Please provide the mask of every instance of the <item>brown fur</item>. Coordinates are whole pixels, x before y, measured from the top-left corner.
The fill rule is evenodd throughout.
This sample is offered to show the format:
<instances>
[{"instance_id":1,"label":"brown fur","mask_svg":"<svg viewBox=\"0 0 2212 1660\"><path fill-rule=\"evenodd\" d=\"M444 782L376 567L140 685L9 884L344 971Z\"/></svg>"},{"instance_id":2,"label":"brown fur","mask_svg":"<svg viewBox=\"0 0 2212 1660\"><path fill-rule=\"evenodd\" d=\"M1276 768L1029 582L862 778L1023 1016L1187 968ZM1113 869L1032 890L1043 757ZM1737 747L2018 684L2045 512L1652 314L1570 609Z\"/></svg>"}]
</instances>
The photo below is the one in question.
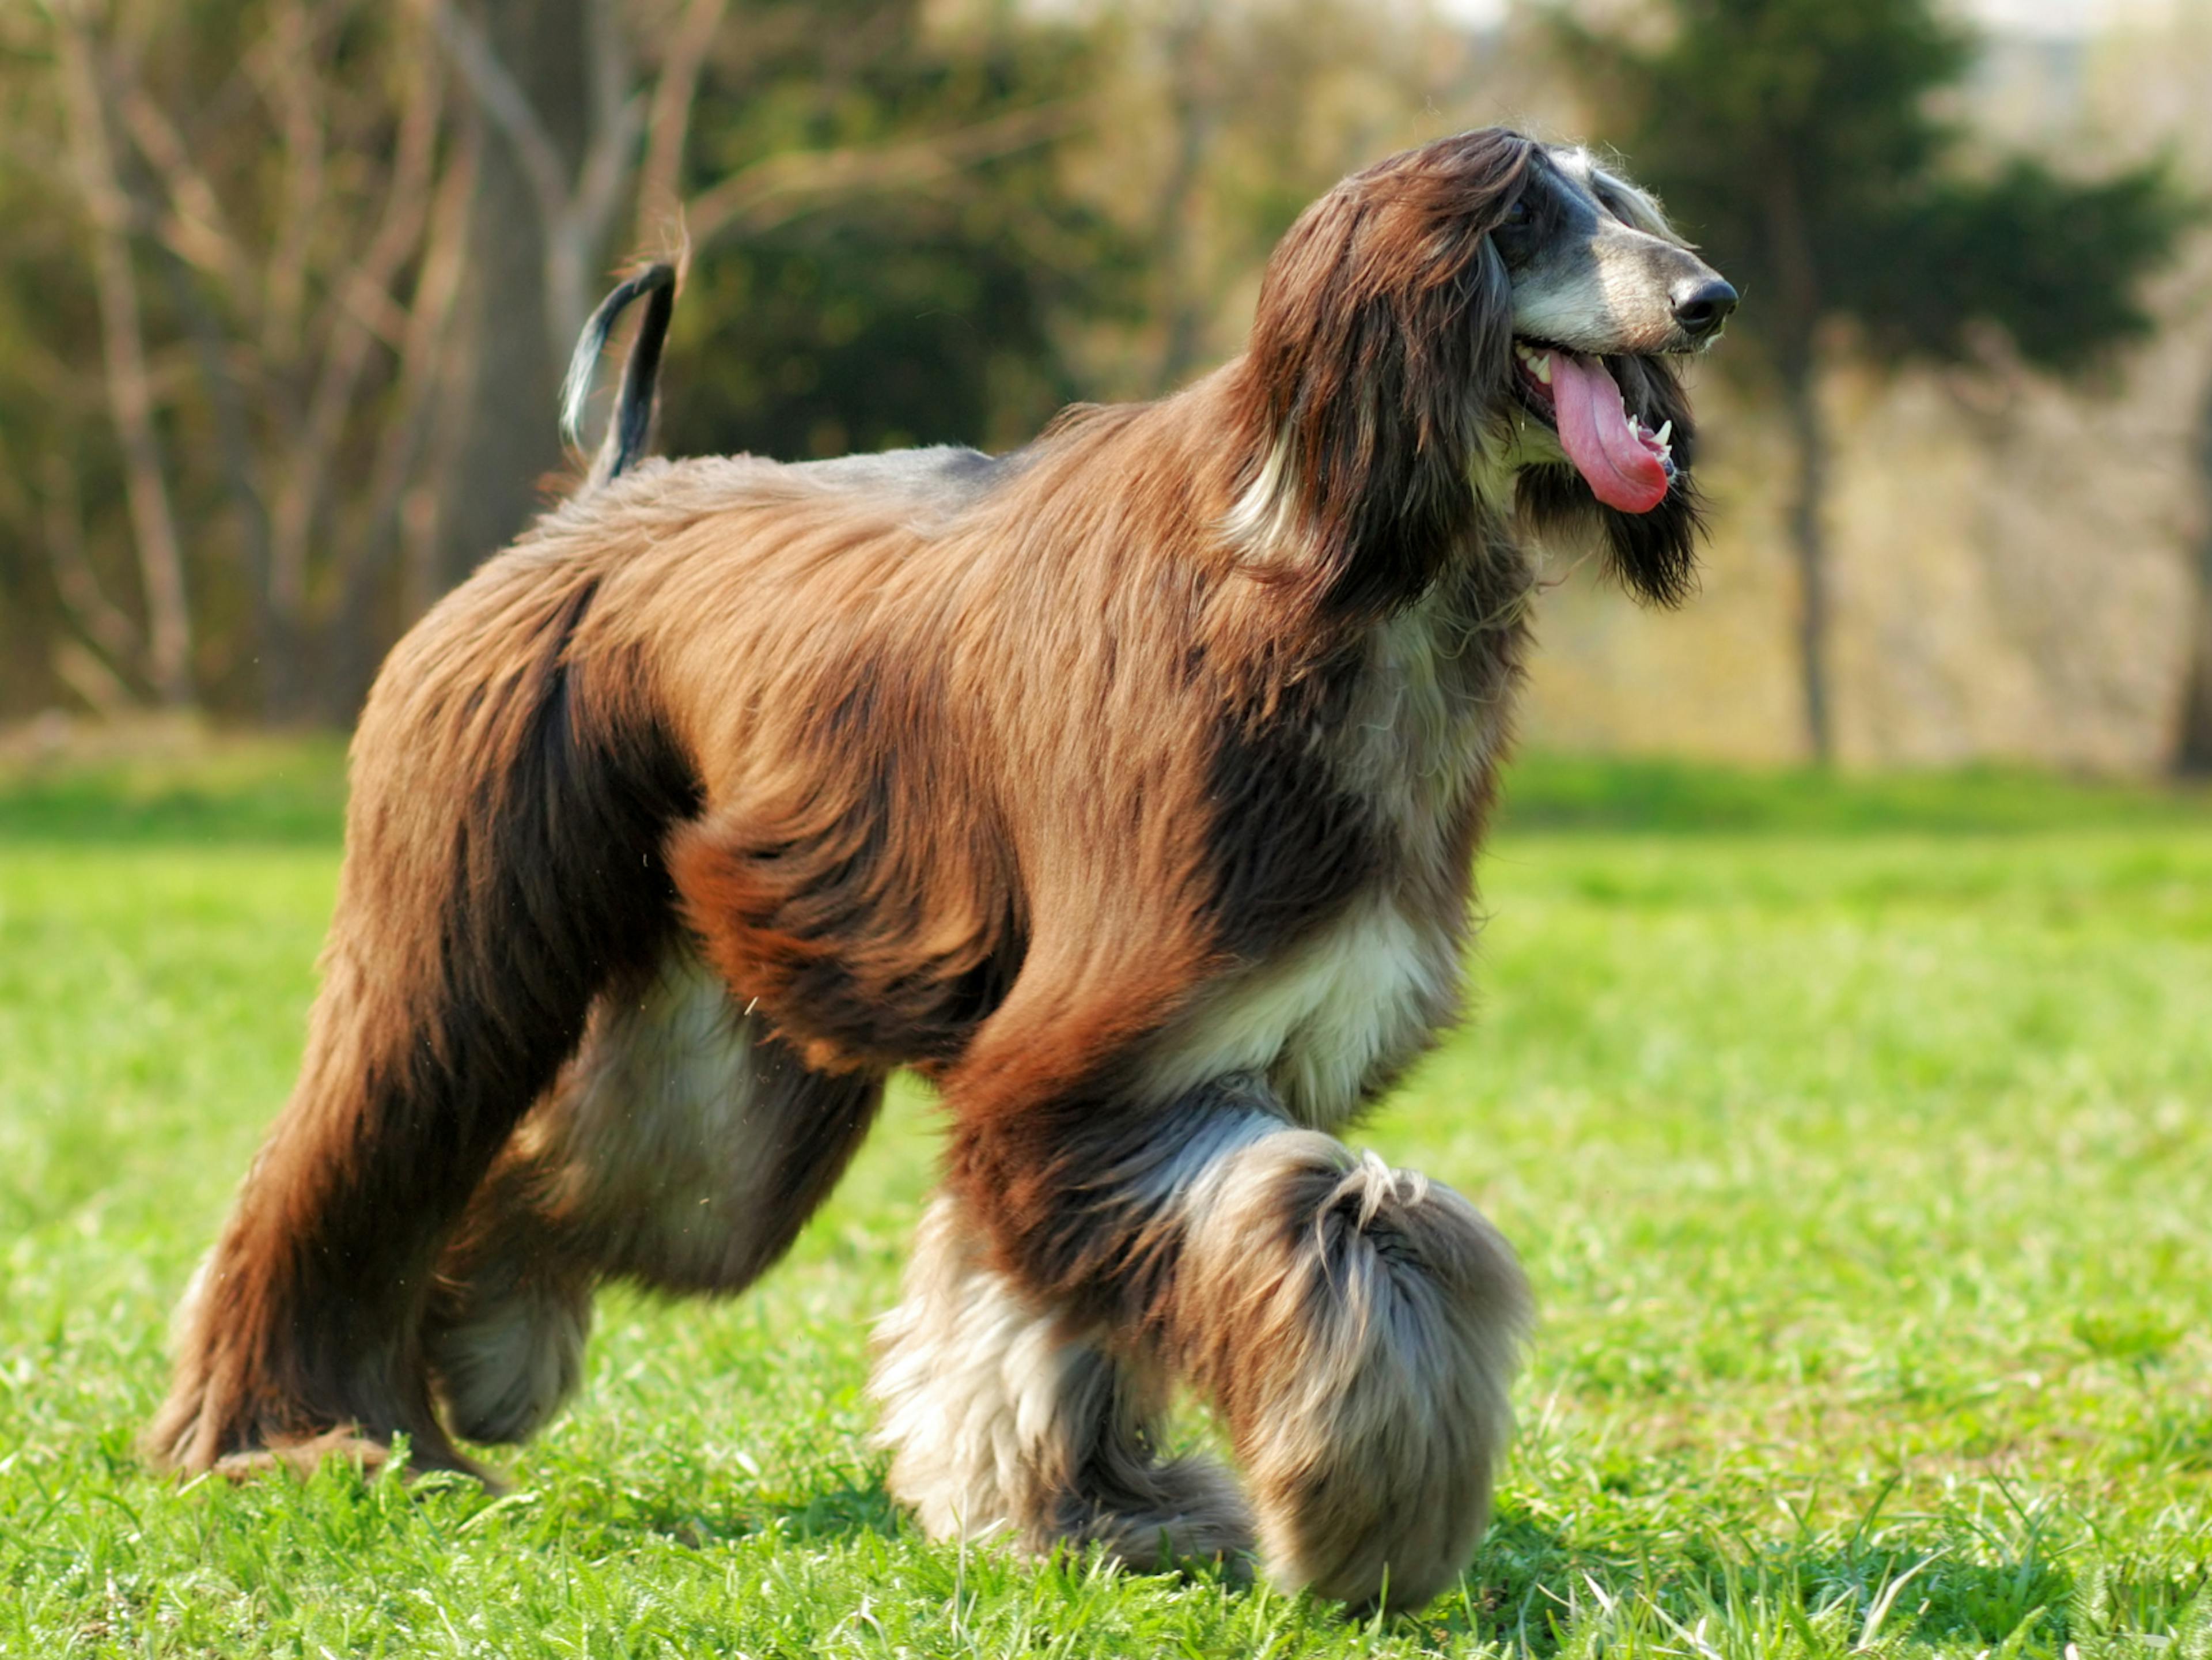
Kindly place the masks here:
<instances>
[{"instance_id":1,"label":"brown fur","mask_svg":"<svg viewBox=\"0 0 2212 1660\"><path fill-rule=\"evenodd\" d=\"M346 868L301 1077L182 1316L176 1389L150 1434L157 1455L188 1471L349 1434L370 1448L406 1433L416 1466L470 1468L433 1402L473 1437L527 1434L574 1384L592 1287L614 1275L679 1289L735 1289L769 1266L844 1165L892 1066L918 1067L939 1085L950 1128L945 1193L878 1383L898 1448L892 1483L939 1529L1008 1526L1030 1545L1098 1539L1125 1557L1238 1552L1255 1530L1272 1572L1357 1602L1424 1597L1462 1566L1486 1515L1525 1294L1508 1250L1462 1200L1358 1161L1332 1139L1452 1018L1478 844L1526 639L1528 562L1508 397L1514 278L1487 240L1505 204L1559 172L1524 139L1493 131L1439 142L1346 181L1299 222L1270 267L1249 354L1158 404L1071 410L1031 447L994 462L957 451L789 468L744 458L647 464L563 506L441 604L392 654L356 734ZM1673 596L1696 520L1689 484L1634 520L1574 496L1552 466L1532 501L1547 515L1595 527L1632 583ZM1253 1516L1218 1472L1153 1459L1149 1424L1176 1377L1218 1402L1253 1481ZM1688 419L1663 362L1642 359L1622 383L1650 418ZM953 1420L1027 1425L994 1453L921 1443ZM662 1219L668 1190L691 1196L708 1237Z\"/></svg>"}]
</instances>

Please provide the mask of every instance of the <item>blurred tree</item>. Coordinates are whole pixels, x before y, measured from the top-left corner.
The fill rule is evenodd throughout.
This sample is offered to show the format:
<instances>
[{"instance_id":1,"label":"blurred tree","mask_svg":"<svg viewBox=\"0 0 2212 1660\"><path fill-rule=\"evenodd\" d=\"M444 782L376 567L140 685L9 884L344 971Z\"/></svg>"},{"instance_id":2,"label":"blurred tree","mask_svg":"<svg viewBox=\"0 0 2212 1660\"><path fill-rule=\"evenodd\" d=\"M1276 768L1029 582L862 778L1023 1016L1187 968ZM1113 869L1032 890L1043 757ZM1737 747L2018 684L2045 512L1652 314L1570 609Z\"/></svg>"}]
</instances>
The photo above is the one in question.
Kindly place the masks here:
<instances>
[{"instance_id":1,"label":"blurred tree","mask_svg":"<svg viewBox=\"0 0 2212 1660\"><path fill-rule=\"evenodd\" d=\"M109 0L46 0L10 15L7 138L17 161L67 181L39 201L29 185L11 202L33 248L40 210L82 226L96 306L88 319L66 299L83 279L49 265L10 271L17 303L42 318L47 350L65 362L99 362L106 435L60 380L39 420L3 435L32 485L57 623L47 654L58 678L95 705L258 696L264 711L296 714L329 610L326 575L359 548L350 478L387 417L392 351L427 299L421 247L441 160L441 93L413 8L387 9L351 0L258 0L249 5Z\"/></svg>"},{"instance_id":2,"label":"blurred tree","mask_svg":"<svg viewBox=\"0 0 2212 1660\"><path fill-rule=\"evenodd\" d=\"M992 6L964 15L917 0L813 0L812 3L740 7L707 56L696 93L685 161L671 194L682 197L694 260L669 378L665 441L673 452L752 451L789 459L927 442L1013 445L1085 389L1063 351L1064 323L1128 310L1136 246L1062 183L1057 143L1096 119L1092 89L1104 70L1096 32Z\"/></svg>"},{"instance_id":3,"label":"blurred tree","mask_svg":"<svg viewBox=\"0 0 2212 1660\"><path fill-rule=\"evenodd\" d=\"M2183 689L2183 702L2174 754L2174 770L2189 776L2212 776L2212 526L2199 532L2196 551L2197 590L2189 651L2189 666ZM2208 397L2199 423L2197 447L2197 471L2208 498L2212 498L2212 397Z\"/></svg>"},{"instance_id":4,"label":"blurred tree","mask_svg":"<svg viewBox=\"0 0 2212 1660\"><path fill-rule=\"evenodd\" d=\"M910 0L43 0L0 9L0 213L10 245L0 295L0 706L38 708L65 694L102 709L161 701L277 719L347 718L396 631L526 521L557 454L553 391L578 324L626 243L667 251L689 234L699 293L682 314L700 354L696 418L675 398L673 446L772 452L1024 431L1075 390L1049 324L1098 306L1128 255L1059 183L1054 145L1090 121L1093 29L982 0L971 9Z\"/></svg>"},{"instance_id":5,"label":"blurred tree","mask_svg":"<svg viewBox=\"0 0 2212 1660\"><path fill-rule=\"evenodd\" d=\"M1113 15L1121 42L1111 114L1113 143L1095 154L1090 188L1145 249L1140 327L1115 336L1097 371L1115 396L1153 396L1170 391L1242 345L1260 273L1277 241L1308 204L1347 173L1437 135L1465 110L1487 120L1519 90L1486 83L1502 67L1489 40L1460 27L1420 0L1119 0Z\"/></svg>"},{"instance_id":6,"label":"blurred tree","mask_svg":"<svg viewBox=\"0 0 2212 1660\"><path fill-rule=\"evenodd\" d=\"M1746 295L1732 331L1780 386L1796 459L1789 520L1802 581L1801 663L1808 740L1816 760L1832 758L1834 720L1826 654L1829 584L1822 520L1827 442L1818 393L1819 370L1844 324L1876 362L1974 362L1999 342L2041 368L2075 373L2154 327L2140 296L2142 278L2168 259L2196 210L2157 163L2075 181L2026 156L1974 167L1960 131L1935 113L1934 96L1960 82L1972 64L1972 39L1923 0L1668 0L1662 14L1607 30L1562 12L1553 18L1567 67L1583 84L1601 136L1632 157L1633 171Z\"/></svg>"}]
</instances>

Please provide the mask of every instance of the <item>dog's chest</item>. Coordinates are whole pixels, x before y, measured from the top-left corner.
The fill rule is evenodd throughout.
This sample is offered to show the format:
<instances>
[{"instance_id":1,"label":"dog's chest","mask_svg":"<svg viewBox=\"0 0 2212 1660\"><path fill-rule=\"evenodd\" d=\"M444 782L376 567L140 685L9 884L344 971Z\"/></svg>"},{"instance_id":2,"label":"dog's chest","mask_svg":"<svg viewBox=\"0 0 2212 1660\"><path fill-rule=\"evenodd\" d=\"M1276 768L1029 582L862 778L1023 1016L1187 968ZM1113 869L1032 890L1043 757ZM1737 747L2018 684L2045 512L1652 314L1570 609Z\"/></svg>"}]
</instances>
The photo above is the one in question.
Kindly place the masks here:
<instances>
[{"instance_id":1,"label":"dog's chest","mask_svg":"<svg viewBox=\"0 0 2212 1660\"><path fill-rule=\"evenodd\" d=\"M1376 628L1343 718L1320 737L1331 776L1365 808L1380 854L1378 874L1334 912L1258 961L1242 964L1206 991L1160 1050L1152 1081L1164 1098L1230 1073L1263 1074L1295 1120L1322 1128L1340 1124L1424 1049L1457 1008L1468 927L1469 819L1501 749L1522 633L1516 586L1501 614L1467 589L1441 593Z\"/></svg>"},{"instance_id":2,"label":"dog's chest","mask_svg":"<svg viewBox=\"0 0 2212 1660\"><path fill-rule=\"evenodd\" d=\"M1368 640L1365 661L1344 721L1326 739L1330 770L1343 788L1364 802L1394 847L1395 873L1401 879L1432 876L1453 853L1448 842L1462 807L1498 759L1521 654L1522 588L1470 582L1459 588L1440 590L1416 606L1377 625Z\"/></svg>"}]
</instances>

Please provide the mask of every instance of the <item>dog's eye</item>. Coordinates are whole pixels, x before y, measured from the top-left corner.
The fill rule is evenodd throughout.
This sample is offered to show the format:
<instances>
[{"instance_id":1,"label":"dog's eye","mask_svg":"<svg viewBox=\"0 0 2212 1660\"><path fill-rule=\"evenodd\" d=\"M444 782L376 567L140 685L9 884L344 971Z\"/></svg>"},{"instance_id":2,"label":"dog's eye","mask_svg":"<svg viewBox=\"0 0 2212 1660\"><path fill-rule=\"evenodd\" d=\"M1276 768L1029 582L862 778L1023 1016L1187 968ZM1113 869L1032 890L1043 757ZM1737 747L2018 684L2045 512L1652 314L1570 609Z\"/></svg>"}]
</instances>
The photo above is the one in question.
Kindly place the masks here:
<instances>
[{"instance_id":1,"label":"dog's eye","mask_svg":"<svg viewBox=\"0 0 2212 1660\"><path fill-rule=\"evenodd\" d=\"M1524 228L1531 217L1530 208L1524 198L1516 198L1504 210L1500 222L1500 228L1515 229Z\"/></svg>"}]
</instances>

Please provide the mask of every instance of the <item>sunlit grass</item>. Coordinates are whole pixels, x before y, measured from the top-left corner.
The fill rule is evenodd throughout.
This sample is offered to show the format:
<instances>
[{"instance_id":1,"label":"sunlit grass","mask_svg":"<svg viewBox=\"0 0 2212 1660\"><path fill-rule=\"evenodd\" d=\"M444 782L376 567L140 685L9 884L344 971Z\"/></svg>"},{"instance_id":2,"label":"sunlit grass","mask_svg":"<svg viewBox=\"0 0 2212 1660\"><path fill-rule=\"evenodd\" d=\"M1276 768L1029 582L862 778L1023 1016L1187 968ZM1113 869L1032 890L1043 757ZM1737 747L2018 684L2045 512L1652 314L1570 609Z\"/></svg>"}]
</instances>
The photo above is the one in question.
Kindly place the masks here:
<instances>
[{"instance_id":1,"label":"sunlit grass","mask_svg":"<svg viewBox=\"0 0 2212 1660\"><path fill-rule=\"evenodd\" d=\"M1540 763L1486 865L1475 1018L1360 1138L1471 1193L1521 1246L1545 1310L1496 1526L1462 1590L1413 1619L1348 1627L1328 1607L1217 1584L928 1546L887 1503L863 1394L867 1318L888 1304L931 1162L929 1106L912 1091L787 1266L754 1294L720 1306L605 1299L584 1400L509 1468L511 1497L355 1476L174 1488L143 1471L131 1443L161 1390L166 1312L289 1081L335 874L336 752L324 745L201 766L51 772L0 788L0 1653L1400 1655L1501 1646L1542 1656L1644 1652L1699 1657L1868 1654L2212 1656L2212 822L2201 804L2008 778L1838 783Z\"/></svg>"}]
</instances>

